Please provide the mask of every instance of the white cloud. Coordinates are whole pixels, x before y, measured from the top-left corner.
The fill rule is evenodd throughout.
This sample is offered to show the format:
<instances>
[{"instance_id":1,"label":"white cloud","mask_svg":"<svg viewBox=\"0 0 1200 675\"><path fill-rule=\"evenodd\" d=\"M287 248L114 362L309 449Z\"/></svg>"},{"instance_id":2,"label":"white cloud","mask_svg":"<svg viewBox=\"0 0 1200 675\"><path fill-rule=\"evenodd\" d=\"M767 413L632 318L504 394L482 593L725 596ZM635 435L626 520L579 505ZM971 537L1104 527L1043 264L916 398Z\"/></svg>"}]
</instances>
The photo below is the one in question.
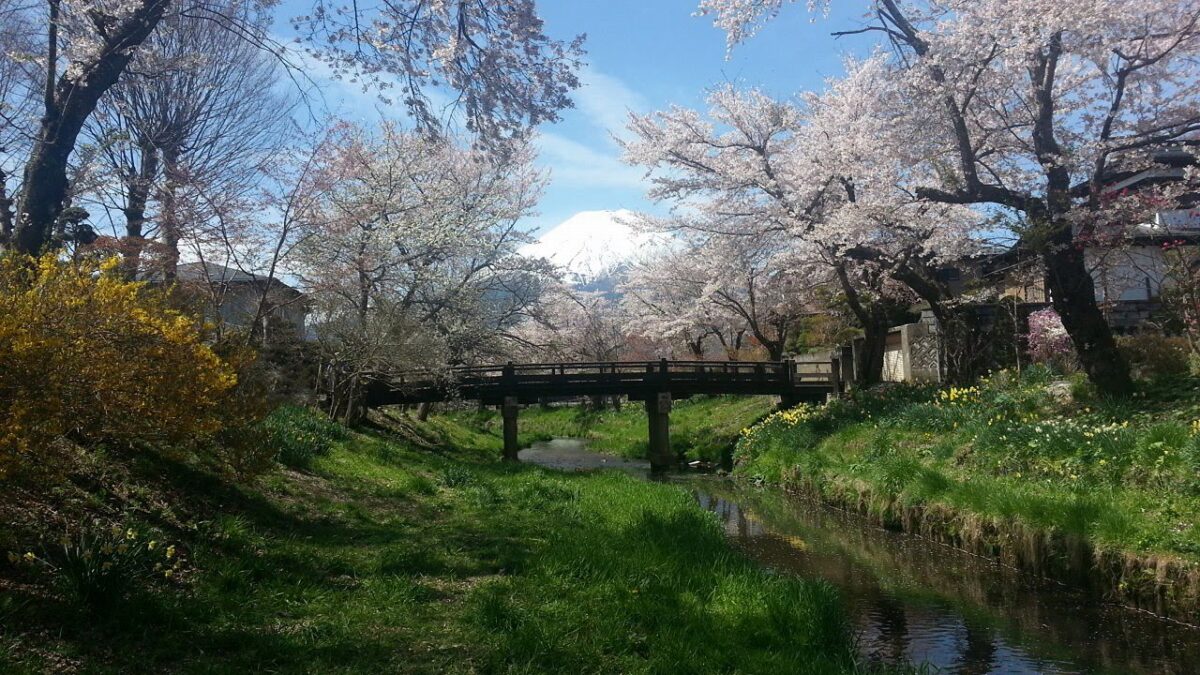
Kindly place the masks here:
<instances>
[{"instance_id":1,"label":"white cloud","mask_svg":"<svg viewBox=\"0 0 1200 675\"><path fill-rule=\"evenodd\" d=\"M615 152L601 152L559 134L547 133L538 136L536 141L540 162L551 170L551 179L555 185L590 188L601 187L629 188L644 191L647 185L643 178L644 170L624 164Z\"/></svg>"},{"instance_id":2,"label":"white cloud","mask_svg":"<svg viewBox=\"0 0 1200 675\"><path fill-rule=\"evenodd\" d=\"M584 68L580 74L581 86L575 93L574 98L579 110L588 118L592 125L607 132L606 136L612 134L624 137L629 111L640 112L647 108L647 103L641 95L630 88L620 79L604 74L589 66Z\"/></svg>"}]
</instances>

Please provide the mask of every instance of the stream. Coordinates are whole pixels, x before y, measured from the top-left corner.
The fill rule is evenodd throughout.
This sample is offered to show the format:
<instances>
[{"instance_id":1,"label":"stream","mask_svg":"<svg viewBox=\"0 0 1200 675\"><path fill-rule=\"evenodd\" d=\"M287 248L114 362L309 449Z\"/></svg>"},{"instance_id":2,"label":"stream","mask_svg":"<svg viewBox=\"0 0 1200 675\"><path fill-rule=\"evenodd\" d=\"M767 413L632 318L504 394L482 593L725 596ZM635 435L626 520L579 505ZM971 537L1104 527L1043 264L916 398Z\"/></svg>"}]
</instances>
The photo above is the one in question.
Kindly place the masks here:
<instances>
[{"instance_id":1,"label":"stream","mask_svg":"<svg viewBox=\"0 0 1200 675\"><path fill-rule=\"evenodd\" d=\"M692 493L698 504L718 517L732 543L770 570L828 582L840 591L864 660L882 663L926 663L945 673L1137 673L1176 674L1200 672L1200 630L1090 598L1085 594L924 539L871 526L861 518L809 500L716 477L686 474L668 479ZM519 454L522 461L566 471L613 469L648 477L648 463L593 452L579 439L557 439L535 444Z\"/></svg>"}]
</instances>

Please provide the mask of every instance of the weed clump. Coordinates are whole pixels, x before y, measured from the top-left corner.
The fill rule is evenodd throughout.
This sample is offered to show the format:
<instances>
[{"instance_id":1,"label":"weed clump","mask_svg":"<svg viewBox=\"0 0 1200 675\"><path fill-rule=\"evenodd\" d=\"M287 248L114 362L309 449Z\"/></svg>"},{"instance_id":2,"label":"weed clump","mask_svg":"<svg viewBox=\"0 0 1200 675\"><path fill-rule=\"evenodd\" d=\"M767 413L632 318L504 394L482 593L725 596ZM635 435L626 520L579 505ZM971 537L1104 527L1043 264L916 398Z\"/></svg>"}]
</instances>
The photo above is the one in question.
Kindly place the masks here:
<instances>
[{"instance_id":1,"label":"weed clump","mask_svg":"<svg viewBox=\"0 0 1200 675\"><path fill-rule=\"evenodd\" d=\"M334 446L348 438L348 432L346 428L325 416L303 407L285 405L278 408L260 423L258 428L265 442L272 450L278 462L293 468L310 468L316 458L328 455Z\"/></svg>"},{"instance_id":2,"label":"weed clump","mask_svg":"<svg viewBox=\"0 0 1200 675\"><path fill-rule=\"evenodd\" d=\"M47 577L66 599L79 608L95 612L110 611L130 594L156 582L169 581L178 577L184 564L181 552L175 544L165 542L153 534L118 525L105 526L94 524L66 534L57 542L40 546L38 551L8 552L9 564L23 568L33 575Z\"/></svg>"}]
</instances>

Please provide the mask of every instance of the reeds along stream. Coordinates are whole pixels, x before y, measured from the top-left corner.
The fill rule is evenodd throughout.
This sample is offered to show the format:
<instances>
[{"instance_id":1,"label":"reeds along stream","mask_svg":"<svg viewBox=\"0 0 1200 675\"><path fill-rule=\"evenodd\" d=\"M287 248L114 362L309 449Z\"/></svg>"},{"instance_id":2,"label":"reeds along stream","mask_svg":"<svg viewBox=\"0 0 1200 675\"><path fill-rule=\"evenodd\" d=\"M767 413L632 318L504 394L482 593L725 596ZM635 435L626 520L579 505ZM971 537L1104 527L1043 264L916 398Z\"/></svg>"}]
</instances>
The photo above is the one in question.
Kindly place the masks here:
<instances>
[{"instance_id":1,"label":"reeds along stream","mask_svg":"<svg viewBox=\"0 0 1200 675\"><path fill-rule=\"evenodd\" d=\"M709 478L687 482L701 506L719 516L730 539L751 556L776 571L824 579L840 589L858 636L864 657L873 661L928 663L947 672L968 673L1195 673L1200 662L1200 630L1116 605L927 540L874 527L859 517L832 510L814 501Z\"/></svg>"}]
</instances>

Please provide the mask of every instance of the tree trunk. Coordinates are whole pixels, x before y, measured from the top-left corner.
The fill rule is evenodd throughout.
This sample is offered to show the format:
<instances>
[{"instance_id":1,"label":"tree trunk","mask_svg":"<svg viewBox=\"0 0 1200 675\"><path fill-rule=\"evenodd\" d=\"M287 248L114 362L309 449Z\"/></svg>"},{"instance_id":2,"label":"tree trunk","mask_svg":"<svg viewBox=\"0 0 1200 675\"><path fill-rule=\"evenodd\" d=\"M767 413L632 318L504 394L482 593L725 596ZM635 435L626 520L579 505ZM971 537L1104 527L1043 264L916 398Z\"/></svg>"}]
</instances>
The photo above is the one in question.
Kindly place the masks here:
<instances>
[{"instance_id":1,"label":"tree trunk","mask_svg":"<svg viewBox=\"0 0 1200 675\"><path fill-rule=\"evenodd\" d=\"M1096 300L1093 280L1086 267L1083 254L1072 245L1052 247L1043 254L1053 306L1074 344L1080 363L1092 383L1101 391L1108 394L1125 395L1132 391L1133 385L1128 366L1117 346L1111 330Z\"/></svg>"},{"instance_id":2,"label":"tree trunk","mask_svg":"<svg viewBox=\"0 0 1200 675\"><path fill-rule=\"evenodd\" d=\"M13 200L8 197L7 188L7 182L8 174L0 168L0 247L8 246L12 237L15 219L13 211Z\"/></svg>"},{"instance_id":3,"label":"tree trunk","mask_svg":"<svg viewBox=\"0 0 1200 675\"><path fill-rule=\"evenodd\" d=\"M783 342L770 341L762 343L768 354L768 360L773 361L780 361L782 360L785 349Z\"/></svg>"},{"instance_id":4,"label":"tree trunk","mask_svg":"<svg viewBox=\"0 0 1200 675\"><path fill-rule=\"evenodd\" d=\"M858 350L856 368L857 385L864 387L874 385L882 381L882 374L887 335L890 329L890 322L886 308L881 301L864 299L858 288L851 281L845 264L836 264L835 270L847 302L864 333L863 348Z\"/></svg>"},{"instance_id":5,"label":"tree trunk","mask_svg":"<svg viewBox=\"0 0 1200 675\"><path fill-rule=\"evenodd\" d=\"M54 80L57 42L57 20L52 18L49 43L45 106L37 137L25 166L20 203L20 213L13 237L13 246L25 254L38 255L50 245L54 227L68 192L67 170L68 161L86 120L93 112L101 96L114 85L132 57L136 47L142 43L160 21L170 0L142 0L138 7L117 25L110 27L96 56L81 65L82 78L75 74L75 69ZM56 15L58 2L51 2L51 12Z\"/></svg>"},{"instance_id":6,"label":"tree trunk","mask_svg":"<svg viewBox=\"0 0 1200 675\"><path fill-rule=\"evenodd\" d=\"M160 198L161 215L160 220L160 228L165 251L164 256L164 281L169 284L175 280L179 259L179 243L181 239L181 220L178 213L177 192L181 183L180 156L176 148L163 148L162 157L164 176L164 183Z\"/></svg>"},{"instance_id":7,"label":"tree trunk","mask_svg":"<svg viewBox=\"0 0 1200 675\"><path fill-rule=\"evenodd\" d=\"M140 143L139 148L141 163L137 176L130 177L126 182L127 197L124 212L126 217L125 256L122 266L125 276L131 280L136 278L139 271L141 254L145 244L144 231L146 220L146 209L152 185L158 170L158 152L148 143Z\"/></svg>"},{"instance_id":8,"label":"tree trunk","mask_svg":"<svg viewBox=\"0 0 1200 675\"><path fill-rule=\"evenodd\" d=\"M890 327L886 312L872 302L868 314L868 320L863 323L863 340L862 347L857 353L856 373L858 386L867 387L880 383L883 377L884 357L886 349L886 342Z\"/></svg>"},{"instance_id":9,"label":"tree trunk","mask_svg":"<svg viewBox=\"0 0 1200 675\"><path fill-rule=\"evenodd\" d=\"M417 420L421 422L426 422L432 410L433 404L429 402L423 402L419 404L417 411Z\"/></svg>"}]
</instances>

